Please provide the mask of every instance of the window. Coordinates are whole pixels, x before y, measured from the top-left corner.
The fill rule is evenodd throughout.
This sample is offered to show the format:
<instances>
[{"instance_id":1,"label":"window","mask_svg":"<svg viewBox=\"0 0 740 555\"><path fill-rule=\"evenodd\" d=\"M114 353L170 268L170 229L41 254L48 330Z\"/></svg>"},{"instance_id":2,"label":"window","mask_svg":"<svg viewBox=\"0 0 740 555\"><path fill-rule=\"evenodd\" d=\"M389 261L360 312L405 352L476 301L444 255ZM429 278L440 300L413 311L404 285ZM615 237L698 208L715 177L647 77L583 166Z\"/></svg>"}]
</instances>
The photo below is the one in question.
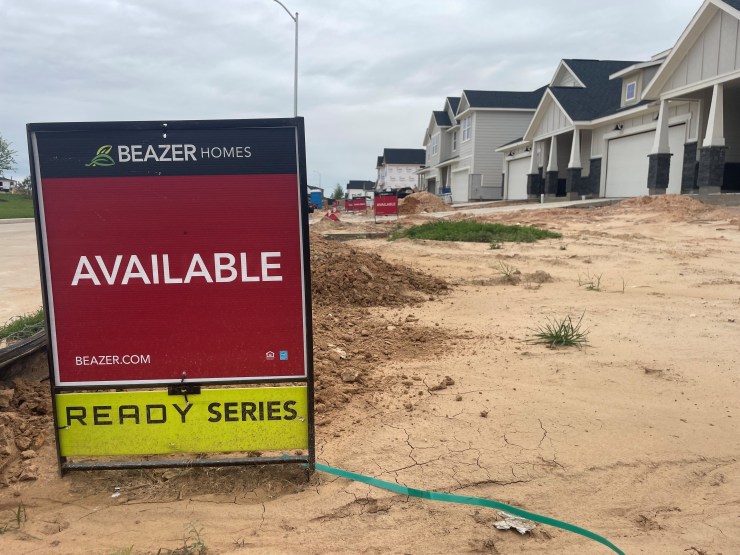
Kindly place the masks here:
<instances>
[{"instance_id":1,"label":"window","mask_svg":"<svg viewBox=\"0 0 740 555\"><path fill-rule=\"evenodd\" d=\"M627 101L634 100L636 97L636 82L629 82L626 87L625 100Z\"/></svg>"},{"instance_id":2,"label":"window","mask_svg":"<svg viewBox=\"0 0 740 555\"><path fill-rule=\"evenodd\" d=\"M436 155L438 153L439 149L439 134L434 134L436 135L432 136L431 143L432 151L432 155Z\"/></svg>"},{"instance_id":3,"label":"window","mask_svg":"<svg viewBox=\"0 0 740 555\"><path fill-rule=\"evenodd\" d=\"M462 141L465 142L472 138L472 119L469 115L468 117L464 118L461 123L462 127Z\"/></svg>"},{"instance_id":4,"label":"window","mask_svg":"<svg viewBox=\"0 0 740 555\"><path fill-rule=\"evenodd\" d=\"M457 150L457 131L454 131L452 137L452 150L453 152Z\"/></svg>"}]
</instances>

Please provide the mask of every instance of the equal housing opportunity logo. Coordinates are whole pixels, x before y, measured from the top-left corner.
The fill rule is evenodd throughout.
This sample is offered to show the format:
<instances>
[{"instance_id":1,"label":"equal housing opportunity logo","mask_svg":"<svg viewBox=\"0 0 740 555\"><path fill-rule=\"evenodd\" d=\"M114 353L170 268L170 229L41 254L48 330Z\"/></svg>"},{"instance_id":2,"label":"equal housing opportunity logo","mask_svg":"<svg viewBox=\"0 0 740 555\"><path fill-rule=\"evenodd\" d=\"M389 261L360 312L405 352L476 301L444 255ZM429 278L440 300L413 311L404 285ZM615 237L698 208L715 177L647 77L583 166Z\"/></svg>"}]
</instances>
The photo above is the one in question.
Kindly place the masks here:
<instances>
[{"instance_id":1,"label":"equal housing opportunity logo","mask_svg":"<svg viewBox=\"0 0 740 555\"><path fill-rule=\"evenodd\" d=\"M184 162L211 159L246 159L252 157L251 146L211 146L198 148L195 144L178 144L140 145L118 145L114 153L112 145L102 145L88 164L84 167L109 167L121 163L164 162Z\"/></svg>"}]
</instances>

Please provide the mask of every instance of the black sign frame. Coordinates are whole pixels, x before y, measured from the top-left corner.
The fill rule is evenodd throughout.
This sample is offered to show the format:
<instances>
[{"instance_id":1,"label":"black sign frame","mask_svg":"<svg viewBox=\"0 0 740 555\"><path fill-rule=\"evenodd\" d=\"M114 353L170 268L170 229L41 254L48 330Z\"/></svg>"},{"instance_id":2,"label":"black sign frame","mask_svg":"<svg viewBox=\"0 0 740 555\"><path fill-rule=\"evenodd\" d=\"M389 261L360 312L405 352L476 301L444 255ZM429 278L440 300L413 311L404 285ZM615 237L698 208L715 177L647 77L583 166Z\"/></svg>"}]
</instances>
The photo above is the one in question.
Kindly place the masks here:
<instances>
[{"instance_id":1,"label":"black sign frame","mask_svg":"<svg viewBox=\"0 0 740 555\"><path fill-rule=\"evenodd\" d=\"M61 477L68 471L89 470L117 470L151 468L178 468L256 465L297 463L306 466L309 475L315 470L316 459L315 430L313 332L312 310L308 205L305 133L304 118L289 118L212 120L183 120L27 123L27 136L41 285L46 323L48 359L58 465ZM307 396L308 453L304 455L288 455L269 457L231 457L128 460L119 460L95 462L70 462L60 453L55 395L88 390L105 390L105 386L85 387L60 387L55 384L54 365L54 353L50 336L52 323L50 319L50 292L46 270L46 248L41 221L38 184L42 175L38 156L37 135L64 132L94 133L107 132L161 132L165 138L168 131L212 131L216 133L245 128L264 129L294 128L296 140L295 160L298 174L300 226L302 247L306 376L299 378L284 378L280 382L306 384ZM176 387L169 382L125 385L115 384L116 390L167 387L170 395L197 395L203 385L196 380L185 380ZM278 385L274 380L264 379L245 382L231 381L230 384L245 383L256 386L264 382ZM163 175L149 172L142 175Z\"/></svg>"}]
</instances>

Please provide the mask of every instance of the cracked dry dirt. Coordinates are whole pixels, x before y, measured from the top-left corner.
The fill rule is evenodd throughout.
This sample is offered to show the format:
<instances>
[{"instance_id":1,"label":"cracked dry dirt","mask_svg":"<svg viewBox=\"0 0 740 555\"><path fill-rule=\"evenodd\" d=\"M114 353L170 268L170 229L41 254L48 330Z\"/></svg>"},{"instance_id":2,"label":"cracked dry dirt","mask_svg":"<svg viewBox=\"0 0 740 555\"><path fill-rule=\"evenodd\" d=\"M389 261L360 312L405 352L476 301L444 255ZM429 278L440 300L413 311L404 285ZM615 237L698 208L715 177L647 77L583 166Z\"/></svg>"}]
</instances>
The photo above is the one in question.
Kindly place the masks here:
<instances>
[{"instance_id":1,"label":"cracked dry dirt","mask_svg":"<svg viewBox=\"0 0 740 555\"><path fill-rule=\"evenodd\" d=\"M417 305L369 308L337 316L337 327L324 329L320 340L353 350L352 334L380 334L389 353L365 364L360 383L335 394L342 402L327 404L317 429L318 459L323 463L420 488L491 498L579 525L609 538L628 553L727 555L740 552L740 232L737 209L709 210L690 201L670 200L594 209L506 214L494 220L540 224L564 233L564 239L490 249L488 245L455 243L354 241L352 247L442 278L452 285L449 293ZM298 468L270 468L74 474L58 480L52 447L47 444L38 452L39 479L0 489L0 521L9 520L22 500L29 521L0 535L0 553L110 554L133 546L132 553L166 553L181 547L193 522L211 553L497 553L501 554L608 553L606 548L579 536L542 525L528 536L492 528L499 516L492 511L407 498L319 473L306 485ZM587 348L553 350L527 342L532 328L549 316L582 315L591 342ZM527 274L546 271L553 282L503 285L496 271L501 260ZM392 333L403 332L407 328L425 332L408 354ZM600 292L578 286L589 276L601 276ZM372 324L349 326L347 318L365 319ZM110 497L117 485L122 495Z\"/></svg>"}]
</instances>

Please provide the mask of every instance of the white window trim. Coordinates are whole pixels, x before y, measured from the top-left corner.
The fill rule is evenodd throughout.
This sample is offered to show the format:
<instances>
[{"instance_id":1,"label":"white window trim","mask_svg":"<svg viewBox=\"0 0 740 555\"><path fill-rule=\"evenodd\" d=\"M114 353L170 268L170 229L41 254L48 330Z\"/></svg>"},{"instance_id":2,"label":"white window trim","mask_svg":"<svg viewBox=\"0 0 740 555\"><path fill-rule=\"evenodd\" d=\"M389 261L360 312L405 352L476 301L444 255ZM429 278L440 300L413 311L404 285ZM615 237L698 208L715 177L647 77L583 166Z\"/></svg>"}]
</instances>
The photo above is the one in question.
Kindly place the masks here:
<instances>
[{"instance_id":1,"label":"white window trim","mask_svg":"<svg viewBox=\"0 0 740 555\"><path fill-rule=\"evenodd\" d=\"M432 148L432 154L433 156L439 153L439 138L440 137L439 133L437 133L432 136L431 140Z\"/></svg>"},{"instance_id":2,"label":"white window trim","mask_svg":"<svg viewBox=\"0 0 740 555\"><path fill-rule=\"evenodd\" d=\"M469 141L472 137L472 116L468 116L461 121L462 132L462 142L464 143Z\"/></svg>"},{"instance_id":3,"label":"white window trim","mask_svg":"<svg viewBox=\"0 0 740 555\"><path fill-rule=\"evenodd\" d=\"M626 84L625 91L625 101L632 101L636 99L637 85L637 81L631 81ZM630 85L631 86L633 86L633 92L632 96L629 96Z\"/></svg>"},{"instance_id":4,"label":"white window trim","mask_svg":"<svg viewBox=\"0 0 740 555\"><path fill-rule=\"evenodd\" d=\"M453 131L452 138L452 151L456 153L458 146L458 142L457 131Z\"/></svg>"}]
</instances>

